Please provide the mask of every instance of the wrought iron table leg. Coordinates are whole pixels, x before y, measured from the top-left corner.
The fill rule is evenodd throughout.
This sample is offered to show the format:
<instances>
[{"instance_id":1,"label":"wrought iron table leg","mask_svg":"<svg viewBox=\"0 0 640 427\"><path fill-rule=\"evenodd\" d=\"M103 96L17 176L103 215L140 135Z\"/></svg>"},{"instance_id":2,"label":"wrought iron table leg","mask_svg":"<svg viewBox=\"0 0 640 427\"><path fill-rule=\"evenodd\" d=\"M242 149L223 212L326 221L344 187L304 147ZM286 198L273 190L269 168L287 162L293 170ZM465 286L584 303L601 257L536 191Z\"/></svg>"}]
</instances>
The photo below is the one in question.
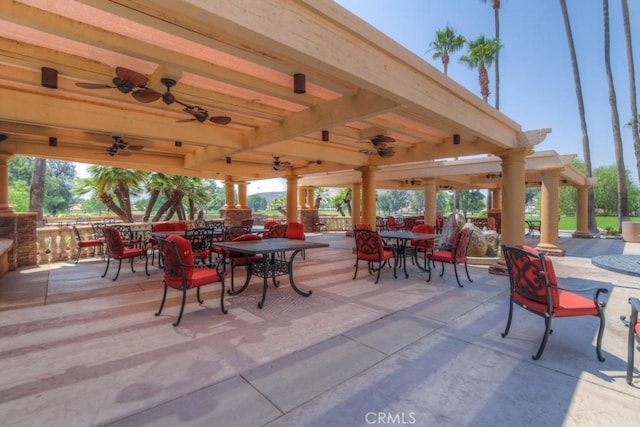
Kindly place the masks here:
<instances>
[{"instance_id":1,"label":"wrought iron table leg","mask_svg":"<svg viewBox=\"0 0 640 427\"><path fill-rule=\"evenodd\" d=\"M301 252L301 250L297 250L292 253L292 254L289 260L289 277L291 286L295 292L302 296L307 297L313 294L311 290L307 291L302 291L304 290L299 289L295 283L293 275L293 262L296 255Z\"/></svg>"},{"instance_id":2,"label":"wrought iron table leg","mask_svg":"<svg viewBox=\"0 0 640 427\"><path fill-rule=\"evenodd\" d=\"M269 271L268 266L269 262L268 258L268 254L264 254L263 257L263 289L261 301L257 304L259 308L263 308L266 298L266 292L267 292Z\"/></svg>"}]
</instances>

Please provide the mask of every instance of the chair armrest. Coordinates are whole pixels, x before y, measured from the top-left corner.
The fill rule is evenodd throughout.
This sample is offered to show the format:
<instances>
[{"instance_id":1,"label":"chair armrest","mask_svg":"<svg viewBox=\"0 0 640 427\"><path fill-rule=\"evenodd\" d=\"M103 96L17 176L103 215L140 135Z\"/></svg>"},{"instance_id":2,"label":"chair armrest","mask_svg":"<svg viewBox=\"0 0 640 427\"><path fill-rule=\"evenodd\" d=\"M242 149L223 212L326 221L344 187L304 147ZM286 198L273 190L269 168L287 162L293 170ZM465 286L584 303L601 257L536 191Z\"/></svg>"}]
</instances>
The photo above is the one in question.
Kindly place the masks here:
<instances>
[{"instance_id":1,"label":"chair armrest","mask_svg":"<svg viewBox=\"0 0 640 427\"><path fill-rule=\"evenodd\" d=\"M593 298L594 303L598 304L602 307L604 307L606 303L598 301L600 294L608 294L609 292L608 288L598 287L590 287L577 289L568 289L562 288L558 286L552 285L550 283L549 287L570 292L579 293L591 291L594 291Z\"/></svg>"}]
</instances>

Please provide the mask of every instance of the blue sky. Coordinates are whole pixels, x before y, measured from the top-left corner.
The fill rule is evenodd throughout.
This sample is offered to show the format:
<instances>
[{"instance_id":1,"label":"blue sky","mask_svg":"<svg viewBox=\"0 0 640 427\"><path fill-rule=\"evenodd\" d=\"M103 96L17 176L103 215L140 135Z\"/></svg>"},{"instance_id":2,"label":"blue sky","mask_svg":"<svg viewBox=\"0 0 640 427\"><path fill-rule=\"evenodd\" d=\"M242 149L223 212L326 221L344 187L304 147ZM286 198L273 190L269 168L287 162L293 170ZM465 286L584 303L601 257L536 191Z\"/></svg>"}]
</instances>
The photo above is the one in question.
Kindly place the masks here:
<instances>
[{"instance_id":1,"label":"blue sky","mask_svg":"<svg viewBox=\"0 0 640 427\"><path fill-rule=\"evenodd\" d=\"M561 154L576 154L583 160L582 137L574 83L566 35L559 0L502 0L500 12L500 34L503 46L500 55L500 110L521 125L523 130L551 128L552 132L535 150L555 150ZM448 24L468 39L474 39L482 34L493 38L495 34L492 0L485 3L479 0L337 0L335 1L441 71L442 67L440 60L434 60L427 51L436 31ZM609 97L604 64L604 41L602 0L566 0L568 8L581 78L593 168L615 164ZM611 49L610 53L624 148L625 166L637 177L631 129L623 125L631 119L629 99L629 85L625 41L620 0L609 0ZM480 97L477 72L458 62L460 52L453 55L448 72L449 77ZM629 4L636 75L636 84L640 86L640 6L638 1L630 0ZM492 67L489 72L492 93L494 83L494 72ZM491 105L495 104L493 92L488 100Z\"/></svg>"}]
</instances>

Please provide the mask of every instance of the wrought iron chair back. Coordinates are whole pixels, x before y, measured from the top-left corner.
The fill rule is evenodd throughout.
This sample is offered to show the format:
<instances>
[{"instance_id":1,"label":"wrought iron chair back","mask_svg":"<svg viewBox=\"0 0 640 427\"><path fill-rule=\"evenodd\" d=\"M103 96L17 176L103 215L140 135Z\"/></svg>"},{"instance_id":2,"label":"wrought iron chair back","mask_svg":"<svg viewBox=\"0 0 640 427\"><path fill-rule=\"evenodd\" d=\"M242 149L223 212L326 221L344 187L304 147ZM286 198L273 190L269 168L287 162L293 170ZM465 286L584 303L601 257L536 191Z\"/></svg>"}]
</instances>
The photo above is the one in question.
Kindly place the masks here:
<instances>
[{"instance_id":1,"label":"wrought iron chair back","mask_svg":"<svg viewBox=\"0 0 640 427\"><path fill-rule=\"evenodd\" d=\"M356 257L355 270L353 280L356 279L358 271L358 262L362 260L367 262L370 274L377 271L376 284L379 280L381 271L390 259L396 260L395 254L392 250L386 249L382 237L375 231L369 229L355 228L354 231L356 246ZM395 264L394 266L394 277L396 277Z\"/></svg>"}]
</instances>

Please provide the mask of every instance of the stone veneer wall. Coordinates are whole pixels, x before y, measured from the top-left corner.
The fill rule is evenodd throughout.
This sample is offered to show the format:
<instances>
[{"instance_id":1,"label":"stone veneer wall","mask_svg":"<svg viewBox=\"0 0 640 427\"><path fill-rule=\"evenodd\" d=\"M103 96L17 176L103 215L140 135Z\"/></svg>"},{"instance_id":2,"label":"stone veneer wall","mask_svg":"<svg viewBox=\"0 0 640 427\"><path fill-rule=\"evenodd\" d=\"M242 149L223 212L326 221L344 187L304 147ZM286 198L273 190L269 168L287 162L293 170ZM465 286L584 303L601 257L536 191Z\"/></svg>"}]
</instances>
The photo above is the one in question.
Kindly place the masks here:
<instances>
[{"instance_id":1,"label":"stone veneer wall","mask_svg":"<svg viewBox=\"0 0 640 427\"><path fill-rule=\"evenodd\" d=\"M7 261L7 267L9 271L15 270L17 267L33 265L37 265L37 237L36 226L37 217L36 213L8 213L0 215L0 238L8 239L13 241L13 248L9 250Z\"/></svg>"},{"instance_id":2,"label":"stone veneer wall","mask_svg":"<svg viewBox=\"0 0 640 427\"><path fill-rule=\"evenodd\" d=\"M318 215L318 209L311 208L313 209L303 209L299 210L299 218L304 227L305 232L313 232L313 218Z\"/></svg>"},{"instance_id":3,"label":"stone veneer wall","mask_svg":"<svg viewBox=\"0 0 640 427\"><path fill-rule=\"evenodd\" d=\"M19 267L24 266L37 265L37 213L19 213L17 216L17 233L16 240L14 241L17 246L17 266Z\"/></svg>"},{"instance_id":4,"label":"stone veneer wall","mask_svg":"<svg viewBox=\"0 0 640 427\"><path fill-rule=\"evenodd\" d=\"M220 217L224 220L225 225L241 225L241 221L247 219L252 219L252 209L246 209L230 208L228 209L220 209Z\"/></svg>"}]
</instances>

